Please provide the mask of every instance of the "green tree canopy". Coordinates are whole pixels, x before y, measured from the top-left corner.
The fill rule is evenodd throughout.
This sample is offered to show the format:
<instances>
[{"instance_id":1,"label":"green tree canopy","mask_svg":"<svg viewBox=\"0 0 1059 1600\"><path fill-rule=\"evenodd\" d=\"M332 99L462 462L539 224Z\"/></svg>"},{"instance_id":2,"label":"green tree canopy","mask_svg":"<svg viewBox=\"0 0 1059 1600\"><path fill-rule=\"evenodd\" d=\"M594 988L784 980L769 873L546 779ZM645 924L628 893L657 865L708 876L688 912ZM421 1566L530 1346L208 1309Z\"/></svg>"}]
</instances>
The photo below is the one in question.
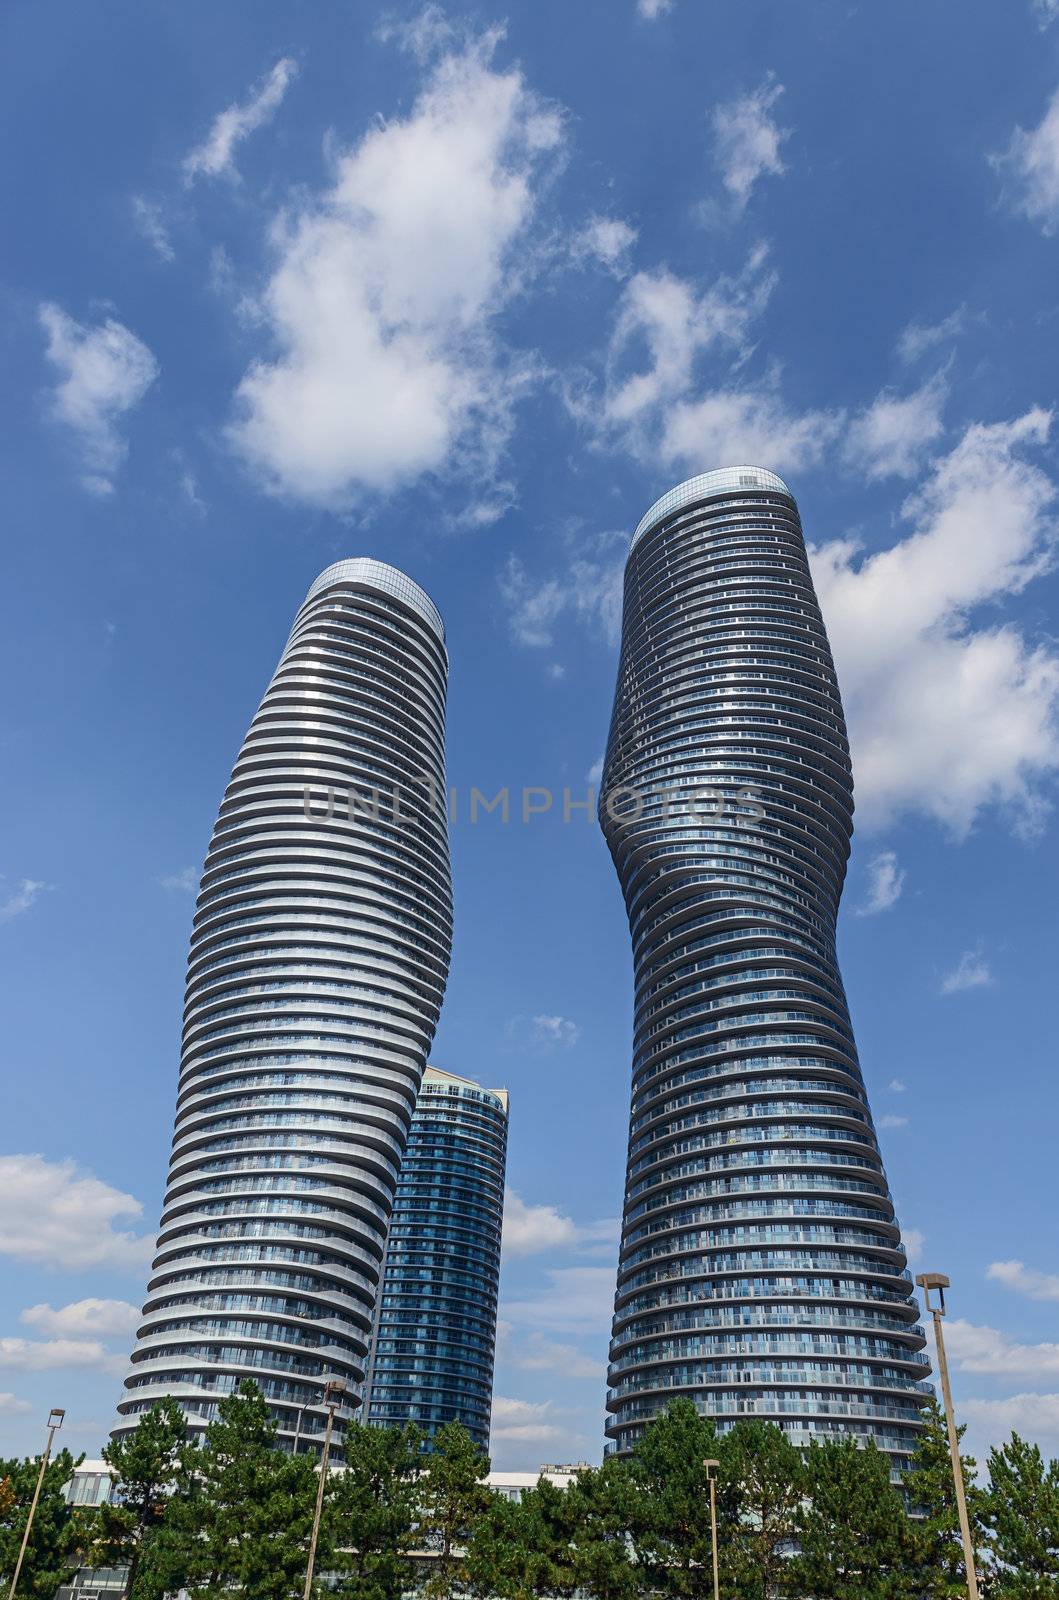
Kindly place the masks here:
<instances>
[{"instance_id":1,"label":"green tree canopy","mask_svg":"<svg viewBox=\"0 0 1059 1600\"><path fill-rule=\"evenodd\" d=\"M429 1600L450 1600L451 1596L466 1589L470 1581L465 1555L476 1522L493 1502L484 1481L489 1473L489 1460L459 1423L446 1423L435 1433L431 1450L423 1459L424 1470L420 1482L420 1527L424 1545L430 1552L430 1569L422 1587Z\"/></svg>"},{"instance_id":2,"label":"green tree canopy","mask_svg":"<svg viewBox=\"0 0 1059 1600\"><path fill-rule=\"evenodd\" d=\"M344 1600L397 1600L410 1589L413 1570L408 1554L416 1542L419 1511L418 1473L421 1466L421 1435L416 1428L378 1428L353 1421L344 1435L345 1468L329 1476L322 1528L322 1546L332 1552L332 1565L337 1577L337 1594Z\"/></svg>"},{"instance_id":3,"label":"green tree canopy","mask_svg":"<svg viewBox=\"0 0 1059 1600\"><path fill-rule=\"evenodd\" d=\"M786 1567L788 1593L813 1596L815 1600L917 1600L922 1593L915 1570L914 1539L902 1496L892 1483L889 1458L871 1441L862 1449L852 1437L811 1445L805 1460L805 1494L794 1519L797 1551Z\"/></svg>"},{"instance_id":4,"label":"green tree canopy","mask_svg":"<svg viewBox=\"0 0 1059 1600\"><path fill-rule=\"evenodd\" d=\"M781 1588L807 1478L801 1454L777 1425L749 1418L739 1422L720 1439L719 1514L722 1523L721 1562L722 1592L742 1600L767 1600Z\"/></svg>"},{"instance_id":5,"label":"green tree canopy","mask_svg":"<svg viewBox=\"0 0 1059 1600\"><path fill-rule=\"evenodd\" d=\"M1044 1462L1040 1449L1013 1433L1009 1442L989 1455L989 1490L985 1516L993 1536L992 1556L995 1574L990 1593L1004 1600L1059 1600L1059 1461Z\"/></svg>"},{"instance_id":6,"label":"green tree canopy","mask_svg":"<svg viewBox=\"0 0 1059 1600\"><path fill-rule=\"evenodd\" d=\"M636 1560L647 1586L657 1594L678 1597L706 1597L712 1595L712 1545L708 1512L709 1486L704 1460L717 1460L720 1446L713 1421L701 1417L690 1399L675 1400L646 1430L633 1451L628 1470L634 1492L628 1498L629 1526Z\"/></svg>"},{"instance_id":7,"label":"green tree canopy","mask_svg":"<svg viewBox=\"0 0 1059 1600\"><path fill-rule=\"evenodd\" d=\"M103 1458L111 1468L115 1479L115 1500L99 1506L92 1556L103 1565L129 1566L126 1594L133 1600L153 1600L158 1591L148 1550L163 1524L171 1497L180 1491L188 1435L183 1414L177 1403L167 1396L144 1413L132 1433L110 1443L102 1451Z\"/></svg>"},{"instance_id":8,"label":"green tree canopy","mask_svg":"<svg viewBox=\"0 0 1059 1600\"><path fill-rule=\"evenodd\" d=\"M92 1536L93 1512L69 1506L64 1491L79 1461L64 1449L50 1460L45 1472L19 1580L18 1595L43 1600L51 1600L59 1584L69 1580ZM0 1484L8 1486L0 1497L0 1581L6 1591L13 1576L40 1469L40 1458L0 1460Z\"/></svg>"},{"instance_id":9,"label":"green tree canopy","mask_svg":"<svg viewBox=\"0 0 1059 1600\"><path fill-rule=\"evenodd\" d=\"M938 1403L932 1400L921 1412L924 1426L904 1482L908 1507L917 1520L914 1525L917 1569L925 1600L966 1600L967 1583L946 1424ZM987 1495L976 1483L976 1461L970 1456L961 1456L972 1536L977 1549L982 1549L985 1538L984 1521ZM965 1429L960 1428L957 1436L962 1440Z\"/></svg>"}]
</instances>

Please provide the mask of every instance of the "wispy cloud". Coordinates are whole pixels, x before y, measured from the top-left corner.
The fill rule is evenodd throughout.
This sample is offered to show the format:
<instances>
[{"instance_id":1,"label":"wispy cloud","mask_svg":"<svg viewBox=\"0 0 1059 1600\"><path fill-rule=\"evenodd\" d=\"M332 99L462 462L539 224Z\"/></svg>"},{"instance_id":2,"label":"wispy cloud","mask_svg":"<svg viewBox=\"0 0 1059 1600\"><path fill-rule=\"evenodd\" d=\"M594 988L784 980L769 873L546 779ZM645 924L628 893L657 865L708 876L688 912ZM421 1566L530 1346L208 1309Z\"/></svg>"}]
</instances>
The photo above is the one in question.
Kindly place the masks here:
<instances>
[{"instance_id":1,"label":"wispy cloud","mask_svg":"<svg viewBox=\"0 0 1059 1600\"><path fill-rule=\"evenodd\" d=\"M115 1221L141 1218L143 1209L140 1202L90 1174L80 1171L72 1160L54 1162L36 1154L0 1156L0 1254L42 1265L80 1271L103 1267L141 1272L152 1252L153 1238L115 1227Z\"/></svg>"},{"instance_id":2,"label":"wispy cloud","mask_svg":"<svg viewBox=\"0 0 1059 1600\"><path fill-rule=\"evenodd\" d=\"M785 90L770 73L756 90L716 107L711 118L714 146L714 159L720 169L724 185L740 207L745 205L755 184L764 176L780 176L786 170L780 155L781 147L791 130L779 127L772 114L774 106Z\"/></svg>"},{"instance_id":3,"label":"wispy cloud","mask_svg":"<svg viewBox=\"0 0 1059 1600\"><path fill-rule=\"evenodd\" d=\"M637 230L622 218L593 215L573 239L570 248L572 260L577 264L595 262L620 275L626 270L628 255L638 236Z\"/></svg>"},{"instance_id":4,"label":"wispy cloud","mask_svg":"<svg viewBox=\"0 0 1059 1600\"><path fill-rule=\"evenodd\" d=\"M0 1414L15 1415L25 1414L35 1409L29 1403L10 1392L0 1392Z\"/></svg>"},{"instance_id":5,"label":"wispy cloud","mask_svg":"<svg viewBox=\"0 0 1059 1600\"><path fill-rule=\"evenodd\" d=\"M1051 99L1039 124L1031 130L1016 128L1006 152L993 158L993 165L1005 182L1007 196L1014 210L1039 226L1045 235L1052 235L1059 227L1059 88Z\"/></svg>"},{"instance_id":6,"label":"wispy cloud","mask_svg":"<svg viewBox=\"0 0 1059 1600\"><path fill-rule=\"evenodd\" d=\"M1054 1449L1059 1443L1059 1393L1022 1392L1002 1399L964 1398L959 1403L960 1414L986 1441L987 1445L1004 1443L1014 1430L1024 1438L1042 1445L1047 1450Z\"/></svg>"},{"instance_id":7,"label":"wispy cloud","mask_svg":"<svg viewBox=\"0 0 1059 1600\"><path fill-rule=\"evenodd\" d=\"M884 390L868 407L852 418L844 443L844 459L862 476L874 481L893 476L911 478L917 474L924 458L943 432L941 412L948 391L943 378L936 376L913 393L902 396L891 390Z\"/></svg>"},{"instance_id":8,"label":"wispy cloud","mask_svg":"<svg viewBox=\"0 0 1059 1600\"><path fill-rule=\"evenodd\" d=\"M910 1263L917 1262L921 1259L925 1242L925 1235L921 1230L914 1228L902 1229L902 1237L907 1259Z\"/></svg>"},{"instance_id":9,"label":"wispy cloud","mask_svg":"<svg viewBox=\"0 0 1059 1600\"><path fill-rule=\"evenodd\" d=\"M877 853L868 863L868 887L867 900L856 910L859 917L874 915L889 910L896 904L902 893L906 879L906 872L899 867L896 852L888 850Z\"/></svg>"},{"instance_id":10,"label":"wispy cloud","mask_svg":"<svg viewBox=\"0 0 1059 1600\"><path fill-rule=\"evenodd\" d=\"M174 873L161 876L157 880L160 886L169 891L186 892L195 892L198 886L199 876L193 867L187 866Z\"/></svg>"},{"instance_id":11,"label":"wispy cloud","mask_svg":"<svg viewBox=\"0 0 1059 1600\"><path fill-rule=\"evenodd\" d=\"M1020 1259L992 1262L987 1269L987 1277L1030 1299L1038 1301L1059 1301L1059 1274L1046 1273L1027 1267Z\"/></svg>"},{"instance_id":12,"label":"wispy cloud","mask_svg":"<svg viewBox=\"0 0 1059 1600\"><path fill-rule=\"evenodd\" d=\"M540 1332L533 1332L524 1340L504 1348L503 1359L505 1364L522 1370L547 1372L559 1378L598 1378L606 1376L606 1363L588 1355L572 1344L549 1340Z\"/></svg>"},{"instance_id":13,"label":"wispy cloud","mask_svg":"<svg viewBox=\"0 0 1059 1600\"><path fill-rule=\"evenodd\" d=\"M884 1130L895 1130L907 1126L909 1120L907 1116L897 1114L887 1113L880 1116L877 1120L877 1126Z\"/></svg>"},{"instance_id":14,"label":"wispy cloud","mask_svg":"<svg viewBox=\"0 0 1059 1600\"><path fill-rule=\"evenodd\" d=\"M598 1333L609 1328L613 1311L615 1284L615 1270L612 1266L577 1266L547 1269L545 1286L533 1295L504 1301L503 1315L513 1323L533 1329L571 1333Z\"/></svg>"},{"instance_id":15,"label":"wispy cloud","mask_svg":"<svg viewBox=\"0 0 1059 1600\"><path fill-rule=\"evenodd\" d=\"M217 116L204 140L189 153L183 164L185 182L191 183L199 176L237 176L234 160L236 149L248 136L271 120L279 107L298 69L296 64L291 58L281 58L261 81L254 85L246 101L232 104Z\"/></svg>"},{"instance_id":16,"label":"wispy cloud","mask_svg":"<svg viewBox=\"0 0 1059 1600\"><path fill-rule=\"evenodd\" d=\"M527 1204L518 1193L508 1187L505 1193L503 1232L503 1251L509 1257L535 1255L558 1249L592 1249L597 1246L616 1244L620 1228L616 1219L608 1219L588 1224L580 1224L554 1206L543 1204Z\"/></svg>"},{"instance_id":17,"label":"wispy cloud","mask_svg":"<svg viewBox=\"0 0 1059 1600\"><path fill-rule=\"evenodd\" d=\"M636 0L636 8L639 15L648 20L654 20L672 9L674 0Z\"/></svg>"},{"instance_id":18,"label":"wispy cloud","mask_svg":"<svg viewBox=\"0 0 1059 1600\"><path fill-rule=\"evenodd\" d=\"M41 881L29 879L22 879L14 890L0 901L0 923L9 922L32 908L42 893L48 890L51 886Z\"/></svg>"},{"instance_id":19,"label":"wispy cloud","mask_svg":"<svg viewBox=\"0 0 1059 1600\"><path fill-rule=\"evenodd\" d=\"M91 329L78 323L57 305L46 302L39 307L39 320L47 336L47 358L58 374L58 381L51 394L52 416L75 435L85 467L82 483L94 494L109 494L113 488L113 480L127 454L127 444L117 425L142 399L158 375L159 367L150 350L133 332L112 317Z\"/></svg>"},{"instance_id":20,"label":"wispy cloud","mask_svg":"<svg viewBox=\"0 0 1059 1600\"><path fill-rule=\"evenodd\" d=\"M625 534L605 534L584 544L580 553L551 575L531 576L521 557L511 554L499 578L500 595L507 609L510 632L518 644L533 648L548 648L554 643L557 626L566 616L589 626L606 642L613 643L620 632L623 583L627 538Z\"/></svg>"},{"instance_id":21,"label":"wispy cloud","mask_svg":"<svg viewBox=\"0 0 1059 1600\"><path fill-rule=\"evenodd\" d=\"M967 306L961 305L947 317L935 323L911 322L902 331L897 344L897 353L904 362L911 364L939 346L954 341L964 331L967 321Z\"/></svg>"},{"instance_id":22,"label":"wispy cloud","mask_svg":"<svg viewBox=\"0 0 1059 1600\"><path fill-rule=\"evenodd\" d=\"M165 221L164 211L160 203L149 200L142 196L134 196L132 202L133 219L136 227L141 235L150 245L160 259L168 263L175 259L175 254Z\"/></svg>"},{"instance_id":23,"label":"wispy cloud","mask_svg":"<svg viewBox=\"0 0 1059 1600\"><path fill-rule=\"evenodd\" d=\"M894 1077L889 1081L888 1088L895 1093L905 1093L907 1086L902 1079Z\"/></svg>"},{"instance_id":24,"label":"wispy cloud","mask_svg":"<svg viewBox=\"0 0 1059 1600\"><path fill-rule=\"evenodd\" d=\"M980 948L963 952L954 968L944 975L940 986L942 995L949 995L989 985L993 982L991 970Z\"/></svg>"}]
</instances>

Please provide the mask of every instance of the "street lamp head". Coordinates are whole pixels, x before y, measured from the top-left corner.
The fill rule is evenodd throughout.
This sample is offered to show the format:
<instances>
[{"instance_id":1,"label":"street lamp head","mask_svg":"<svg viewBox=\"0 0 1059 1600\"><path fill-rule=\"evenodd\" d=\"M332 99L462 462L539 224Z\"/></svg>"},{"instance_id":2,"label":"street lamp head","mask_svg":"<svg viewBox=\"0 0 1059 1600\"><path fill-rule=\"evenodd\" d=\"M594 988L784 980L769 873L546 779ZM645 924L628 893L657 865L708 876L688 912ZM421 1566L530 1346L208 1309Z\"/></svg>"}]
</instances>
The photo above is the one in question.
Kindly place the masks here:
<instances>
[{"instance_id":1,"label":"street lamp head","mask_svg":"<svg viewBox=\"0 0 1059 1600\"><path fill-rule=\"evenodd\" d=\"M926 1309L933 1315L943 1317L945 1313L945 1291L950 1285L950 1280L946 1275L939 1273L923 1273L916 1276L916 1283L923 1290ZM931 1292L936 1290L938 1298L937 1304L932 1303Z\"/></svg>"},{"instance_id":2,"label":"street lamp head","mask_svg":"<svg viewBox=\"0 0 1059 1600\"><path fill-rule=\"evenodd\" d=\"M333 1405L339 1403L346 1390L345 1382L340 1379L330 1379L324 1384L323 1401L324 1405Z\"/></svg>"},{"instance_id":3,"label":"street lamp head","mask_svg":"<svg viewBox=\"0 0 1059 1600\"><path fill-rule=\"evenodd\" d=\"M57 1429L61 1427L65 1416L65 1410L61 1408L52 1408L49 1414L47 1427Z\"/></svg>"},{"instance_id":4,"label":"street lamp head","mask_svg":"<svg viewBox=\"0 0 1059 1600\"><path fill-rule=\"evenodd\" d=\"M704 1459L702 1464L707 1474L708 1479L714 1477L718 1471L720 1466L719 1460L712 1459Z\"/></svg>"}]
</instances>

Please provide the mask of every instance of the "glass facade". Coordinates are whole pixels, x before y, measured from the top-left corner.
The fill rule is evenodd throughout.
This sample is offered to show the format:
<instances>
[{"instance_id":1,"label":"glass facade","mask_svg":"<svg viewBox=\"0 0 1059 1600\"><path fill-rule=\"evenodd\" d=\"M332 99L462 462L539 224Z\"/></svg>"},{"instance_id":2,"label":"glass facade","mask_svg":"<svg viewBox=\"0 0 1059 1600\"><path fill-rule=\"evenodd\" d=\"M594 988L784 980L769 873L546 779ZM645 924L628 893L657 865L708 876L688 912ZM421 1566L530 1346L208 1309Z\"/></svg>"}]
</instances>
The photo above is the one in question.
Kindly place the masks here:
<instances>
[{"instance_id":1,"label":"glass facade","mask_svg":"<svg viewBox=\"0 0 1059 1600\"><path fill-rule=\"evenodd\" d=\"M872 1436L900 1468L914 1445L929 1369L905 1256L860 1070L835 948L836 921L852 831L852 781L845 725L831 653L811 579L797 506L783 481L760 468L736 467L695 477L663 496L639 524L626 568L620 665L600 797L600 817L624 893L632 940L636 989L630 1135L608 1398L610 1447L625 1451L674 1396L688 1396L723 1427L750 1415L781 1424L796 1444L835 1434Z\"/></svg>"},{"instance_id":2,"label":"glass facade","mask_svg":"<svg viewBox=\"0 0 1059 1600\"><path fill-rule=\"evenodd\" d=\"M508 1123L508 1100L505 1091L482 1089L478 1084L430 1067L423 1079L400 1176L387 1245L384 1280L370 1364L366 1403L367 1420L382 1427L415 1423L429 1439L444 1422L460 1421L484 1450L488 1449Z\"/></svg>"},{"instance_id":3,"label":"glass facade","mask_svg":"<svg viewBox=\"0 0 1059 1600\"><path fill-rule=\"evenodd\" d=\"M452 918L444 753L447 660L440 618L428 597L403 574L377 561L336 562L313 583L236 761L206 857L191 938L175 1131L164 1210L145 1305L119 1411L119 1434L161 1395L176 1397L195 1428L207 1425L221 1396L252 1376L269 1398L286 1445L322 1432L322 1386L330 1376L346 1381L348 1418L359 1399L398 1172L448 974Z\"/></svg>"}]
</instances>

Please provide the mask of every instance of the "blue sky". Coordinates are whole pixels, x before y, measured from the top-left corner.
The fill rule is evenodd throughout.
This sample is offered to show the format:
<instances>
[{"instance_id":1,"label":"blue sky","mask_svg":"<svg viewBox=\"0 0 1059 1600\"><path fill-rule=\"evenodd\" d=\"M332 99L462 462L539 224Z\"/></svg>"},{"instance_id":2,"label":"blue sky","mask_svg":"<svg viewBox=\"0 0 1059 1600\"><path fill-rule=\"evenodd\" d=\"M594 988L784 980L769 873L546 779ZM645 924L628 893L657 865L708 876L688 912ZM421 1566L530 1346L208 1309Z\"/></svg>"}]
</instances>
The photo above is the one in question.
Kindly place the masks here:
<instances>
[{"instance_id":1,"label":"blue sky","mask_svg":"<svg viewBox=\"0 0 1059 1600\"><path fill-rule=\"evenodd\" d=\"M621 899L599 831L582 813L468 824L468 790L541 785L582 799L610 718L622 560L631 528L658 493L690 473L749 459L786 476L803 513L853 736L859 822L839 936L853 1016L899 1213L923 1266L951 1274L953 1385L978 1447L1014 1426L1059 1453L1059 1269L1055 1222L1056 773L1059 768L1059 647L1055 635L1059 297L1059 6L1055 0L899 0L885 7L842 0L553 0L451 12L324 1L238 5L20 1L4 13L3 460L6 542L0 928L4 1060L0 1176L0 1453L35 1448L48 1406L66 1405L70 1446L96 1451L109 1422L159 1207L169 1143L192 888L232 760L309 582L333 558L369 553L404 567L433 594L448 623L457 942L435 1062L512 1091L511 1186L493 1453L506 1466L600 1454L603 1378L627 1127L631 972Z\"/></svg>"}]
</instances>

